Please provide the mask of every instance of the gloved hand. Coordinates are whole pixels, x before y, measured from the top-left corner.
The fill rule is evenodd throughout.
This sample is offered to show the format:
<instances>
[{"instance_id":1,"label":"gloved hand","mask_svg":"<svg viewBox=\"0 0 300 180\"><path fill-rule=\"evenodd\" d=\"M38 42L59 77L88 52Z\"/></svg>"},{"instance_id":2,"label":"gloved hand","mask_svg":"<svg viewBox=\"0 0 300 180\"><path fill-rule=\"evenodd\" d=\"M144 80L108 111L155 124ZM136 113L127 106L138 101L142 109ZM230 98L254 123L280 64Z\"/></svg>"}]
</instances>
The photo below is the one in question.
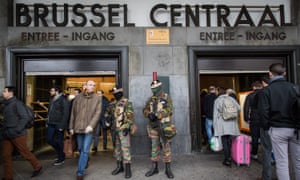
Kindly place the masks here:
<instances>
[{"instance_id":1,"label":"gloved hand","mask_svg":"<svg viewBox=\"0 0 300 180\"><path fill-rule=\"evenodd\" d=\"M130 130L129 128L125 128L122 132L123 136L127 136Z\"/></svg>"},{"instance_id":2,"label":"gloved hand","mask_svg":"<svg viewBox=\"0 0 300 180\"><path fill-rule=\"evenodd\" d=\"M74 130L72 129L70 129L69 132L71 135L74 135Z\"/></svg>"},{"instance_id":3,"label":"gloved hand","mask_svg":"<svg viewBox=\"0 0 300 180\"><path fill-rule=\"evenodd\" d=\"M148 116L149 120L152 121L156 121L157 119L157 118L154 113L149 113Z\"/></svg>"},{"instance_id":4,"label":"gloved hand","mask_svg":"<svg viewBox=\"0 0 300 180\"><path fill-rule=\"evenodd\" d=\"M86 135L87 134L92 132L93 130L94 129L90 126L87 126L85 130Z\"/></svg>"},{"instance_id":5,"label":"gloved hand","mask_svg":"<svg viewBox=\"0 0 300 180\"><path fill-rule=\"evenodd\" d=\"M162 98L160 98L160 102L163 104L167 104L167 100Z\"/></svg>"}]
</instances>

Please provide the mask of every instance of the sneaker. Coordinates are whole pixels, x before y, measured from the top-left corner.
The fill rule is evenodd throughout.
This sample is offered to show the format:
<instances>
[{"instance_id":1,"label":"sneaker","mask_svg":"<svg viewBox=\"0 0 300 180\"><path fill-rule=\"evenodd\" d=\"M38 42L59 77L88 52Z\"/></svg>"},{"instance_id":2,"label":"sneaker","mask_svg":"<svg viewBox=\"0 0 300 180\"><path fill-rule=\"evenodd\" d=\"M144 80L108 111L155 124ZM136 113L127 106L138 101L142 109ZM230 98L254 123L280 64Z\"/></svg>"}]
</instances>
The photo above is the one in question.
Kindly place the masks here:
<instances>
[{"instance_id":1,"label":"sneaker","mask_svg":"<svg viewBox=\"0 0 300 180\"><path fill-rule=\"evenodd\" d=\"M59 166L64 164L64 160L57 160L56 163L55 161L53 165L55 166Z\"/></svg>"},{"instance_id":2,"label":"sneaker","mask_svg":"<svg viewBox=\"0 0 300 180\"><path fill-rule=\"evenodd\" d=\"M257 155L251 154L251 158L255 160L259 159L258 158L258 155L256 154Z\"/></svg>"},{"instance_id":3,"label":"sneaker","mask_svg":"<svg viewBox=\"0 0 300 180\"><path fill-rule=\"evenodd\" d=\"M40 175L42 172L42 167L38 168L40 169L34 171L31 176L31 177L35 177Z\"/></svg>"}]
</instances>

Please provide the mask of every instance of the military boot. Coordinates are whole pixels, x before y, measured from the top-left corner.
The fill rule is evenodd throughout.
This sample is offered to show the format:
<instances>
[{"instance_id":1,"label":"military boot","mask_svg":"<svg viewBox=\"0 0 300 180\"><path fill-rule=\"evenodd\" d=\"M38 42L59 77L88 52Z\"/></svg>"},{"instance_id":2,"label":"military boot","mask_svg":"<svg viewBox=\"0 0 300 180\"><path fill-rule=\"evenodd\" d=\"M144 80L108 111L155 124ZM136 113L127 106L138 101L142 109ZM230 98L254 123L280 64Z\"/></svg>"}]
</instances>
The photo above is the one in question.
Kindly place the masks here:
<instances>
[{"instance_id":1,"label":"military boot","mask_svg":"<svg viewBox=\"0 0 300 180\"><path fill-rule=\"evenodd\" d=\"M173 179L174 177L174 176L171 170L170 166L170 162L167 162L165 168L165 174L166 174L168 178Z\"/></svg>"},{"instance_id":2,"label":"military boot","mask_svg":"<svg viewBox=\"0 0 300 180\"><path fill-rule=\"evenodd\" d=\"M147 177L149 177L155 174L158 174L159 173L158 166L158 162L157 161L153 161L151 169L144 175Z\"/></svg>"},{"instance_id":3,"label":"military boot","mask_svg":"<svg viewBox=\"0 0 300 180\"><path fill-rule=\"evenodd\" d=\"M131 171L131 164L130 163L126 163L125 166L125 178L131 178L132 174Z\"/></svg>"},{"instance_id":4,"label":"military boot","mask_svg":"<svg viewBox=\"0 0 300 180\"><path fill-rule=\"evenodd\" d=\"M111 174L114 175L120 174L119 173L124 171L123 164L123 162L121 161L117 161L117 167L114 171L113 170Z\"/></svg>"}]
</instances>

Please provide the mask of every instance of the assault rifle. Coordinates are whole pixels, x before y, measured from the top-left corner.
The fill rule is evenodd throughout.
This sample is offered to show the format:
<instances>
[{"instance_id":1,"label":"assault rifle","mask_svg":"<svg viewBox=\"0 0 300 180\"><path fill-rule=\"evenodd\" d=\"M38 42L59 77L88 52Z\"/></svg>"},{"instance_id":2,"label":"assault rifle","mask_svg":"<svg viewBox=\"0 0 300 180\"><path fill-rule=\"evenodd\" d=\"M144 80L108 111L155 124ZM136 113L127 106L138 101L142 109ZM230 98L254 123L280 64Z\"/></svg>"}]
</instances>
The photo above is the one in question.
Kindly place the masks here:
<instances>
[{"instance_id":1,"label":"assault rifle","mask_svg":"<svg viewBox=\"0 0 300 180\"><path fill-rule=\"evenodd\" d=\"M150 119L153 130L154 128L158 128L159 134L159 135L162 139L165 143L166 142L165 135L163 129L163 125L158 118L154 115L155 113L156 111L157 113L157 103L150 102L150 112L148 113L152 113L154 116L154 118L152 119Z\"/></svg>"}]
</instances>

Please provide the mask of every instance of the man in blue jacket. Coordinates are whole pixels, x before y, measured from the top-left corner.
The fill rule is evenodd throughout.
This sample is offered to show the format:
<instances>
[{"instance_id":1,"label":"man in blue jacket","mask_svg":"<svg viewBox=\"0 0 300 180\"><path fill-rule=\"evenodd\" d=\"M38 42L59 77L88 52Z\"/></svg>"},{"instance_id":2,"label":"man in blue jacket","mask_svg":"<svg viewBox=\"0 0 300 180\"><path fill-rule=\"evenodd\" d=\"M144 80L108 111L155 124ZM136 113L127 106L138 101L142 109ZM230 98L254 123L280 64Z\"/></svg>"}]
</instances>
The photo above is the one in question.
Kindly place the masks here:
<instances>
[{"instance_id":1,"label":"man in blue jacket","mask_svg":"<svg viewBox=\"0 0 300 180\"><path fill-rule=\"evenodd\" d=\"M295 179L300 179L300 140L298 136L300 126L300 122L294 121L291 116L290 109L290 105L292 100L296 98L295 85L286 81L284 77L286 73L285 68L282 64L278 63L270 65L269 70L270 81L269 86L264 88L261 95L259 99L258 108L260 112L262 120L262 126L264 130L269 130L269 132L276 161L276 168L277 178L280 180L290 180L289 169L289 154L291 157L292 162L294 169Z\"/></svg>"},{"instance_id":2,"label":"man in blue jacket","mask_svg":"<svg viewBox=\"0 0 300 180\"><path fill-rule=\"evenodd\" d=\"M13 172L12 153L15 147L18 151L25 159L29 161L34 169L34 171L31 177L38 176L42 171L42 165L34 155L29 150L27 146L26 133L27 131L25 127L28 121L29 116L25 108L25 105L14 96L15 92L15 87L10 86L6 86L3 91L2 94L5 100L5 106L3 112L4 119L3 122L3 129L2 154L4 175L3 180L13 180Z\"/></svg>"}]
</instances>

